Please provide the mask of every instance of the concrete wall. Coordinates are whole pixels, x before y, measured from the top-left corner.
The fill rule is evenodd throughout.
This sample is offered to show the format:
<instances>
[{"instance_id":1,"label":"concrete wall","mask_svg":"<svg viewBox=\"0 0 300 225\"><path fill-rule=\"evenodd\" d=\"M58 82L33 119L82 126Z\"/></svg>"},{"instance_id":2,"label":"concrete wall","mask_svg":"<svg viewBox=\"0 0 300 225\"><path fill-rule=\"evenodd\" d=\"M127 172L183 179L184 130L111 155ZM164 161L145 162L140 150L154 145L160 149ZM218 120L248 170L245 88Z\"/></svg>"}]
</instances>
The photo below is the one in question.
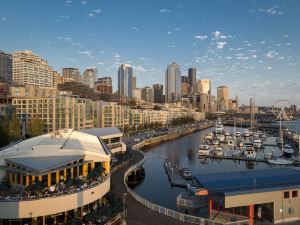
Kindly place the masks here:
<instances>
[{"instance_id":1,"label":"concrete wall","mask_svg":"<svg viewBox=\"0 0 300 225\"><path fill-rule=\"evenodd\" d=\"M93 188L77 193L55 197L44 198L37 200L11 201L0 201L0 219L10 219L27 218L43 216L55 214L78 208L79 207L83 206L102 198L110 189L110 176L104 182Z\"/></svg>"}]
</instances>

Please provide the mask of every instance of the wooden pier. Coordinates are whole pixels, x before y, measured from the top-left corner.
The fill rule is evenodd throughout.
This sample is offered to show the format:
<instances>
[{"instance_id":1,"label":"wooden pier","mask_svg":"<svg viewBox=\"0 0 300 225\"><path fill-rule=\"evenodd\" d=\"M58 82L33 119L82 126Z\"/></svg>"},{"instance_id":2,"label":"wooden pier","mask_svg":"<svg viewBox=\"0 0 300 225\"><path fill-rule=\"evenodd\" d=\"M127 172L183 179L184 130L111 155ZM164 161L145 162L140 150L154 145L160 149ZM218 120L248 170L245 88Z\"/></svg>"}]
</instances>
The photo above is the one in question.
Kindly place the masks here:
<instances>
[{"instance_id":1,"label":"wooden pier","mask_svg":"<svg viewBox=\"0 0 300 225\"><path fill-rule=\"evenodd\" d=\"M222 156L212 155L208 155L210 156L206 156L202 158L208 157L206 158L219 159L229 160L242 161L258 162L260 162L268 163L269 162L265 159L254 159L245 157L241 157L227 156ZM198 157L201 158L203 157Z\"/></svg>"},{"instance_id":2,"label":"wooden pier","mask_svg":"<svg viewBox=\"0 0 300 225\"><path fill-rule=\"evenodd\" d=\"M169 162L166 161L164 164L165 169L169 179L170 183L174 186L182 187L186 187L187 184L192 184L194 179L188 180L184 179L180 173L180 169L173 165Z\"/></svg>"}]
</instances>

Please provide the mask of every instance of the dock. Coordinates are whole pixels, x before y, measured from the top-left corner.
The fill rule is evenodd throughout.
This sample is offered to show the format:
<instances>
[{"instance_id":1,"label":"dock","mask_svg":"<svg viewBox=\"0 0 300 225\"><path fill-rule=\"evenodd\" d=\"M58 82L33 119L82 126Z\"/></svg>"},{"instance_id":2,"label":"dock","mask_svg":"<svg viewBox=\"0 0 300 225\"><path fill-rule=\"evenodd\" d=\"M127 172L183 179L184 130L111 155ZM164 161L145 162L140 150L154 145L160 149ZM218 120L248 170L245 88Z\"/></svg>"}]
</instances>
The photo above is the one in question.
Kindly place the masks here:
<instances>
[{"instance_id":1,"label":"dock","mask_svg":"<svg viewBox=\"0 0 300 225\"><path fill-rule=\"evenodd\" d=\"M189 180L184 179L180 173L179 168L178 168L174 165L173 165L169 162L166 161L164 164L165 169L169 179L170 183L174 186L182 187L186 187L187 184L189 184L193 183L193 180L195 179Z\"/></svg>"}]
</instances>

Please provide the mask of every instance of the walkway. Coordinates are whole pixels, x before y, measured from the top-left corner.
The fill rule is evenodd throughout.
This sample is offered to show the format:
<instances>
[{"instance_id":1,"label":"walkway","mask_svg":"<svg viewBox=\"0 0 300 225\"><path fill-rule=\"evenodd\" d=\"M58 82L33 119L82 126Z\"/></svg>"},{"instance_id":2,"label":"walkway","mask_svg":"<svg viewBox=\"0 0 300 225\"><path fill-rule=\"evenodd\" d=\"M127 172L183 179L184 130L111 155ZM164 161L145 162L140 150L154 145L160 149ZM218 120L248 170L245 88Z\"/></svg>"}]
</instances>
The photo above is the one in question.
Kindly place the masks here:
<instances>
[{"instance_id":1,"label":"walkway","mask_svg":"<svg viewBox=\"0 0 300 225\"><path fill-rule=\"evenodd\" d=\"M190 225L189 223L185 223L174 219L170 217L159 214L152 211L136 201L128 193L126 197L127 214L126 221L128 225L185 225ZM123 194L127 192L123 183L125 171L132 165L140 161L143 157L139 152L132 151L133 156L129 164L116 172L111 176L112 186L113 186L112 190L123 202Z\"/></svg>"}]
</instances>

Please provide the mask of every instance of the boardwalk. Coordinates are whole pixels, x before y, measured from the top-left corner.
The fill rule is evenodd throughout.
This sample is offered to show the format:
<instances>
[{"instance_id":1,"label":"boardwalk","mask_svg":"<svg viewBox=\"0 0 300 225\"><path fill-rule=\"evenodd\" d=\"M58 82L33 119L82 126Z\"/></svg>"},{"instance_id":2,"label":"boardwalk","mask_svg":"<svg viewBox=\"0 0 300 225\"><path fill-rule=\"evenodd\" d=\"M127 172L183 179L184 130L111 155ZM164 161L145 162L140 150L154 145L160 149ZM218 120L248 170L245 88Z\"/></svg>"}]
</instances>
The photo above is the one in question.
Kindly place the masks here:
<instances>
[{"instance_id":1,"label":"boardwalk","mask_svg":"<svg viewBox=\"0 0 300 225\"><path fill-rule=\"evenodd\" d=\"M169 217L156 213L145 207L136 201L129 195L126 196L127 215L126 220L128 225L183 225L190 223L184 223ZM112 190L119 198L123 199L123 194L127 192L123 183L123 179L125 171L132 165L141 160L143 156L140 153L133 151L133 158L127 166L114 173L112 176L112 186L113 186Z\"/></svg>"}]
</instances>

